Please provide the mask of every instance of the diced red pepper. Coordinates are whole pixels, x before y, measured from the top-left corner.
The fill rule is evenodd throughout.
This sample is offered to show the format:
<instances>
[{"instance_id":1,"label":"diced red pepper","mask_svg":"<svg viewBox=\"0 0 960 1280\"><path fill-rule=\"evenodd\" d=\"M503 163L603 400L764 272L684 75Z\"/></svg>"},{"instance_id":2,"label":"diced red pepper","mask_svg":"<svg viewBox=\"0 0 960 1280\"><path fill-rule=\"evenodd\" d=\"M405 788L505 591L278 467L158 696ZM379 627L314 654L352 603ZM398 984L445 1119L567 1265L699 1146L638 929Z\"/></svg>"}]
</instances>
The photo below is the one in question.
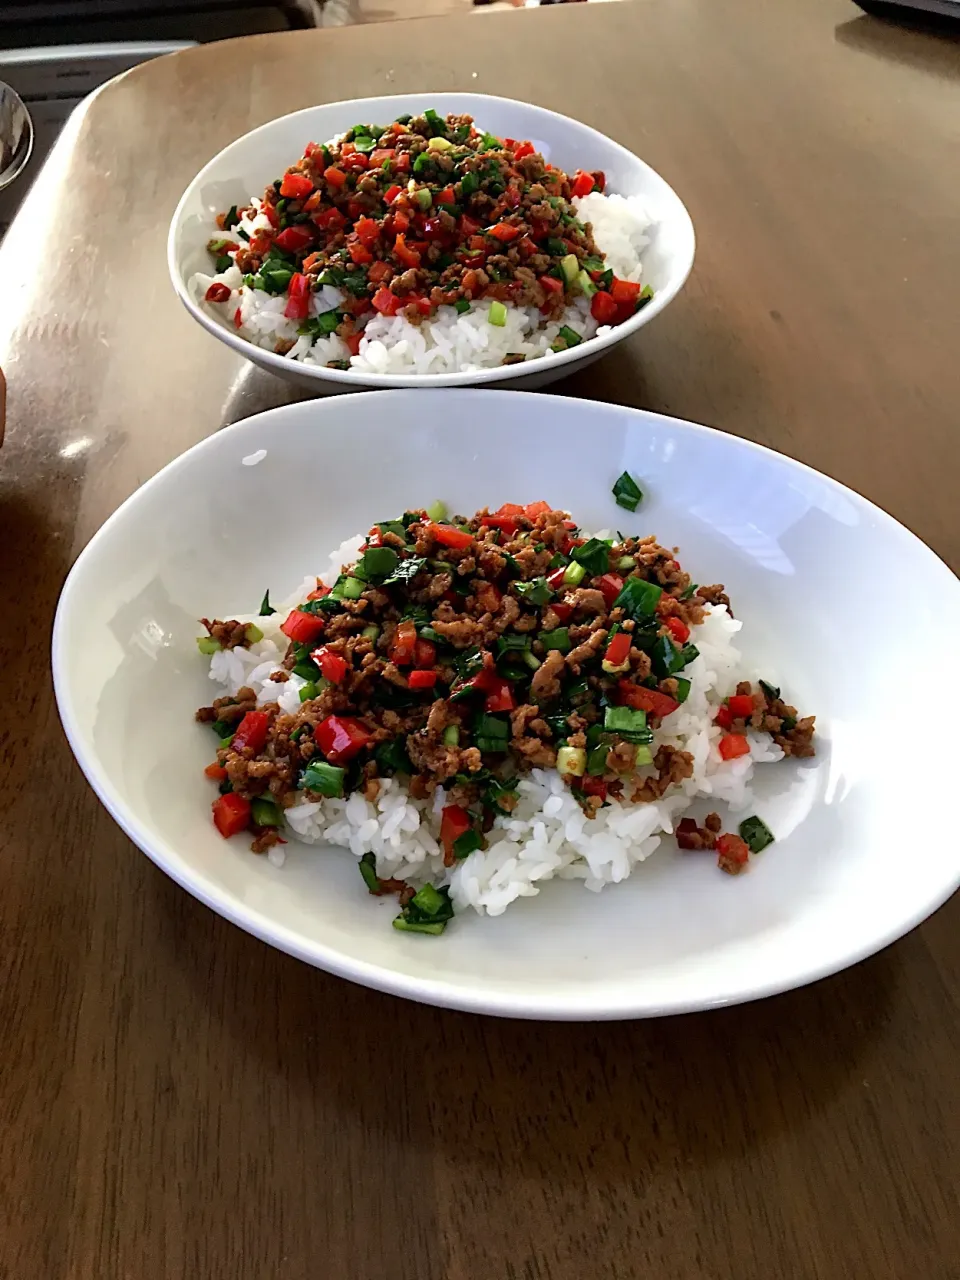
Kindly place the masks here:
<instances>
[{"instance_id":1,"label":"diced red pepper","mask_svg":"<svg viewBox=\"0 0 960 1280\"><path fill-rule=\"evenodd\" d=\"M373 262L373 256L369 249L364 244L359 241L354 240L349 243L347 247L350 258L356 265L365 265Z\"/></svg>"},{"instance_id":2,"label":"diced red pepper","mask_svg":"<svg viewBox=\"0 0 960 1280\"><path fill-rule=\"evenodd\" d=\"M587 775L580 779L579 784L579 790L586 795L599 797L603 801L607 800L608 784L602 777Z\"/></svg>"},{"instance_id":3,"label":"diced red pepper","mask_svg":"<svg viewBox=\"0 0 960 1280\"><path fill-rule=\"evenodd\" d=\"M474 541L473 535L467 531L456 527L429 522L426 526L426 533L443 546L453 549L465 549L473 545Z\"/></svg>"},{"instance_id":4,"label":"diced red pepper","mask_svg":"<svg viewBox=\"0 0 960 1280\"><path fill-rule=\"evenodd\" d=\"M449 186L439 192L432 198L435 205L445 204L454 205L456 202L455 190Z\"/></svg>"},{"instance_id":5,"label":"diced red pepper","mask_svg":"<svg viewBox=\"0 0 960 1280\"><path fill-rule=\"evenodd\" d=\"M749 856L749 847L740 837L732 834L724 834L719 837L716 843L716 848L718 856L718 865L721 869L730 874L738 874L748 862Z\"/></svg>"},{"instance_id":6,"label":"diced red pepper","mask_svg":"<svg viewBox=\"0 0 960 1280\"><path fill-rule=\"evenodd\" d=\"M624 280L614 277L610 289L611 298L618 304L627 304L634 305L638 299L641 289L641 284Z\"/></svg>"},{"instance_id":7,"label":"diced red pepper","mask_svg":"<svg viewBox=\"0 0 960 1280\"><path fill-rule=\"evenodd\" d=\"M591 313L600 325L610 325L615 321L618 311L618 307L609 293L599 289L591 300Z\"/></svg>"},{"instance_id":8,"label":"diced red pepper","mask_svg":"<svg viewBox=\"0 0 960 1280\"><path fill-rule=\"evenodd\" d=\"M397 173L406 173L410 171L411 165L411 158L409 152L401 152L395 156L393 166Z\"/></svg>"},{"instance_id":9,"label":"diced red pepper","mask_svg":"<svg viewBox=\"0 0 960 1280\"><path fill-rule=\"evenodd\" d=\"M272 245L272 235L264 230L256 231L248 244L249 252L259 256L263 256L268 252Z\"/></svg>"},{"instance_id":10,"label":"diced red pepper","mask_svg":"<svg viewBox=\"0 0 960 1280\"><path fill-rule=\"evenodd\" d=\"M242 318L241 308L237 307L234 313L233 319L235 327L237 330L241 329L243 323Z\"/></svg>"},{"instance_id":11,"label":"diced red pepper","mask_svg":"<svg viewBox=\"0 0 960 1280\"><path fill-rule=\"evenodd\" d=\"M488 233L492 235L501 242L507 243L517 238L520 234L520 228L513 224L505 222L500 222L489 229Z\"/></svg>"},{"instance_id":12,"label":"diced red pepper","mask_svg":"<svg viewBox=\"0 0 960 1280\"><path fill-rule=\"evenodd\" d=\"M732 726L734 718L733 714L729 707L725 704L719 708L713 722L723 729L728 729Z\"/></svg>"},{"instance_id":13,"label":"diced red pepper","mask_svg":"<svg viewBox=\"0 0 960 1280\"><path fill-rule=\"evenodd\" d=\"M383 282L393 276L393 270L387 262L377 261L372 264L368 272L368 279L371 283L378 284Z\"/></svg>"},{"instance_id":14,"label":"diced red pepper","mask_svg":"<svg viewBox=\"0 0 960 1280\"><path fill-rule=\"evenodd\" d=\"M295 224L284 229L275 239L275 244L280 248L289 253L299 253L314 243L314 233L308 226L301 224Z\"/></svg>"},{"instance_id":15,"label":"diced red pepper","mask_svg":"<svg viewBox=\"0 0 960 1280\"><path fill-rule=\"evenodd\" d=\"M500 606L502 597L500 591L494 584L482 581L476 589L475 594L478 603L485 612L496 613Z\"/></svg>"},{"instance_id":16,"label":"diced red pepper","mask_svg":"<svg viewBox=\"0 0 960 1280\"><path fill-rule=\"evenodd\" d=\"M229 838L248 828L251 815L251 802L233 791L218 798L212 805L213 819L215 826L223 838Z\"/></svg>"},{"instance_id":17,"label":"diced red pepper","mask_svg":"<svg viewBox=\"0 0 960 1280\"><path fill-rule=\"evenodd\" d=\"M316 191L303 203L303 211L307 213L312 214L319 208L323 201L323 193L320 191Z\"/></svg>"},{"instance_id":18,"label":"diced red pepper","mask_svg":"<svg viewBox=\"0 0 960 1280\"><path fill-rule=\"evenodd\" d=\"M405 304L403 299L394 293L385 286L381 286L373 296L372 303L375 310L384 315L390 317L395 316Z\"/></svg>"},{"instance_id":19,"label":"diced red pepper","mask_svg":"<svg viewBox=\"0 0 960 1280\"><path fill-rule=\"evenodd\" d=\"M346 763L361 751L371 740L372 735L357 719L350 717L331 715L315 727L314 738L323 754L330 763L337 765Z\"/></svg>"},{"instance_id":20,"label":"diced red pepper","mask_svg":"<svg viewBox=\"0 0 960 1280\"><path fill-rule=\"evenodd\" d=\"M578 169L574 176L573 185L573 196L581 198L589 194L593 191L595 184L593 176Z\"/></svg>"},{"instance_id":21,"label":"diced red pepper","mask_svg":"<svg viewBox=\"0 0 960 1280\"><path fill-rule=\"evenodd\" d=\"M313 614L294 608L281 626L281 630L289 639L298 644L310 644L319 638L325 627L324 619Z\"/></svg>"},{"instance_id":22,"label":"diced red pepper","mask_svg":"<svg viewBox=\"0 0 960 1280\"><path fill-rule=\"evenodd\" d=\"M483 236L475 234L469 237L468 246L471 250L485 252L487 248L486 242Z\"/></svg>"},{"instance_id":23,"label":"diced red pepper","mask_svg":"<svg viewBox=\"0 0 960 1280\"><path fill-rule=\"evenodd\" d=\"M492 669L485 669L476 675L470 683L486 695L485 710L490 713L512 711L516 705L511 684Z\"/></svg>"},{"instance_id":24,"label":"diced red pepper","mask_svg":"<svg viewBox=\"0 0 960 1280\"><path fill-rule=\"evenodd\" d=\"M345 184L347 180L347 176L343 170L332 164L324 171L323 176L326 181L331 185L337 188L342 188Z\"/></svg>"},{"instance_id":25,"label":"diced red pepper","mask_svg":"<svg viewBox=\"0 0 960 1280\"><path fill-rule=\"evenodd\" d=\"M410 226L410 219L402 209L400 209L390 214L384 221L384 231L390 234L406 233Z\"/></svg>"},{"instance_id":26,"label":"diced red pepper","mask_svg":"<svg viewBox=\"0 0 960 1280\"><path fill-rule=\"evenodd\" d=\"M690 634L690 628L682 619L675 615L670 615L664 621L664 623L678 644L684 644L689 640Z\"/></svg>"},{"instance_id":27,"label":"diced red pepper","mask_svg":"<svg viewBox=\"0 0 960 1280\"><path fill-rule=\"evenodd\" d=\"M279 195L284 198L291 198L297 200L303 200L313 192L314 184L307 176L297 173L288 172L282 180Z\"/></svg>"},{"instance_id":28,"label":"diced red pepper","mask_svg":"<svg viewBox=\"0 0 960 1280\"><path fill-rule=\"evenodd\" d=\"M663 718L676 710L681 705L677 700L657 690L636 685L623 678L618 685L621 704L644 711L649 715Z\"/></svg>"},{"instance_id":29,"label":"diced red pepper","mask_svg":"<svg viewBox=\"0 0 960 1280\"><path fill-rule=\"evenodd\" d=\"M279 229L279 225L280 219L279 214L275 206L265 201L261 206L261 211L270 223L272 228L275 230Z\"/></svg>"},{"instance_id":30,"label":"diced red pepper","mask_svg":"<svg viewBox=\"0 0 960 1280\"><path fill-rule=\"evenodd\" d=\"M334 684L341 684L349 668L348 662L339 654L325 646L312 652L311 657L320 667L322 676Z\"/></svg>"},{"instance_id":31,"label":"diced red pepper","mask_svg":"<svg viewBox=\"0 0 960 1280\"><path fill-rule=\"evenodd\" d=\"M396 257L408 267L419 267L421 260L420 253L408 247L405 236L402 232L396 236L394 247L394 253Z\"/></svg>"},{"instance_id":32,"label":"diced red pepper","mask_svg":"<svg viewBox=\"0 0 960 1280\"><path fill-rule=\"evenodd\" d=\"M547 576L546 580L549 587L555 592L561 590L566 570L566 566L561 565Z\"/></svg>"},{"instance_id":33,"label":"diced red pepper","mask_svg":"<svg viewBox=\"0 0 960 1280\"><path fill-rule=\"evenodd\" d=\"M482 228L480 223L466 214L462 214L459 219L458 228L461 237L467 239L478 235Z\"/></svg>"},{"instance_id":34,"label":"diced red pepper","mask_svg":"<svg viewBox=\"0 0 960 1280\"><path fill-rule=\"evenodd\" d=\"M551 606L561 623L568 622L574 611L574 606L561 602L554 602Z\"/></svg>"},{"instance_id":35,"label":"diced red pepper","mask_svg":"<svg viewBox=\"0 0 960 1280\"><path fill-rule=\"evenodd\" d=\"M430 300L420 295L410 294L401 300L403 306L415 306L422 315L429 316L433 310L433 306Z\"/></svg>"},{"instance_id":36,"label":"diced red pepper","mask_svg":"<svg viewBox=\"0 0 960 1280\"><path fill-rule=\"evenodd\" d=\"M752 696L748 695L734 695L727 699L727 704L733 717L738 718L750 718L753 714L755 708Z\"/></svg>"},{"instance_id":37,"label":"diced red pepper","mask_svg":"<svg viewBox=\"0 0 960 1280\"><path fill-rule=\"evenodd\" d=\"M443 807L441 821L440 838L444 851L444 866L453 866L455 861L453 846L456 840L471 828L472 820L469 813L459 805L450 805Z\"/></svg>"},{"instance_id":38,"label":"diced red pepper","mask_svg":"<svg viewBox=\"0 0 960 1280\"><path fill-rule=\"evenodd\" d=\"M321 227L326 230L334 232L343 228L347 223L347 219L337 207L332 207L316 215L313 220L316 225Z\"/></svg>"},{"instance_id":39,"label":"diced red pepper","mask_svg":"<svg viewBox=\"0 0 960 1280\"><path fill-rule=\"evenodd\" d=\"M245 714L234 733L231 745L233 750L240 751L248 748L258 753L265 745L268 735L270 718L268 713L260 711L252 711Z\"/></svg>"},{"instance_id":40,"label":"diced red pepper","mask_svg":"<svg viewBox=\"0 0 960 1280\"><path fill-rule=\"evenodd\" d=\"M396 666L410 665L414 662L417 642L416 625L411 621L403 621L398 624L391 643L390 652L390 658Z\"/></svg>"},{"instance_id":41,"label":"diced red pepper","mask_svg":"<svg viewBox=\"0 0 960 1280\"><path fill-rule=\"evenodd\" d=\"M395 155L395 148L376 148L371 153L369 158L371 167L376 168L382 167L386 161L392 161Z\"/></svg>"},{"instance_id":42,"label":"diced red pepper","mask_svg":"<svg viewBox=\"0 0 960 1280\"><path fill-rule=\"evenodd\" d=\"M365 216L357 220L354 230L358 238L368 247L373 244L378 240L380 232L379 225L375 219Z\"/></svg>"},{"instance_id":43,"label":"diced red pepper","mask_svg":"<svg viewBox=\"0 0 960 1280\"><path fill-rule=\"evenodd\" d=\"M227 771L224 767L217 763L212 763L204 769L204 773L207 778L218 782L224 780L227 776Z\"/></svg>"},{"instance_id":44,"label":"diced red pepper","mask_svg":"<svg viewBox=\"0 0 960 1280\"><path fill-rule=\"evenodd\" d=\"M525 505L524 510L525 515L530 519L535 520L539 515L549 513L552 509L546 501L540 500Z\"/></svg>"},{"instance_id":45,"label":"diced red pepper","mask_svg":"<svg viewBox=\"0 0 960 1280\"><path fill-rule=\"evenodd\" d=\"M355 151L352 153L341 157L340 163L344 168L350 172L366 171L369 167L369 161L366 153Z\"/></svg>"},{"instance_id":46,"label":"diced red pepper","mask_svg":"<svg viewBox=\"0 0 960 1280\"><path fill-rule=\"evenodd\" d=\"M433 688L438 678L436 670L427 670L417 669L410 672L408 679L409 688L413 690L423 690Z\"/></svg>"},{"instance_id":47,"label":"diced red pepper","mask_svg":"<svg viewBox=\"0 0 960 1280\"><path fill-rule=\"evenodd\" d=\"M418 668L425 669L432 668L436 661L436 646L430 641L418 638L416 641L414 653L414 665Z\"/></svg>"},{"instance_id":48,"label":"diced red pepper","mask_svg":"<svg viewBox=\"0 0 960 1280\"><path fill-rule=\"evenodd\" d=\"M230 300L231 292L230 288L222 282L213 282L208 288L205 294L205 301L220 303Z\"/></svg>"},{"instance_id":49,"label":"diced red pepper","mask_svg":"<svg viewBox=\"0 0 960 1280\"><path fill-rule=\"evenodd\" d=\"M743 734L729 733L721 737L719 744L719 752L723 760L732 760L749 754L750 748L747 738Z\"/></svg>"},{"instance_id":50,"label":"diced red pepper","mask_svg":"<svg viewBox=\"0 0 960 1280\"><path fill-rule=\"evenodd\" d=\"M308 278L300 272L293 274L288 287L288 298L284 313L285 318L304 321L309 314L310 294L310 288Z\"/></svg>"},{"instance_id":51,"label":"diced red pepper","mask_svg":"<svg viewBox=\"0 0 960 1280\"><path fill-rule=\"evenodd\" d=\"M332 589L322 583L318 583L318 587L307 596L307 600L310 601L324 598L331 593Z\"/></svg>"},{"instance_id":52,"label":"diced red pepper","mask_svg":"<svg viewBox=\"0 0 960 1280\"><path fill-rule=\"evenodd\" d=\"M513 152L514 160L520 159L535 153L535 149L532 143L528 141L523 141L518 143Z\"/></svg>"},{"instance_id":53,"label":"diced red pepper","mask_svg":"<svg viewBox=\"0 0 960 1280\"><path fill-rule=\"evenodd\" d=\"M355 356L359 354L359 350L362 337L362 333L358 332L344 337L342 339L351 356Z\"/></svg>"},{"instance_id":54,"label":"diced red pepper","mask_svg":"<svg viewBox=\"0 0 960 1280\"><path fill-rule=\"evenodd\" d=\"M608 644L604 657L604 661L615 667L619 667L627 660L631 646L631 635L622 631L614 635Z\"/></svg>"},{"instance_id":55,"label":"diced red pepper","mask_svg":"<svg viewBox=\"0 0 960 1280\"><path fill-rule=\"evenodd\" d=\"M623 587L623 579L616 574L608 573L601 576L598 585L608 609L612 608L615 601Z\"/></svg>"},{"instance_id":56,"label":"diced red pepper","mask_svg":"<svg viewBox=\"0 0 960 1280\"><path fill-rule=\"evenodd\" d=\"M605 183L606 183L604 171L592 171L592 175L594 179L596 190L602 193L605 189Z\"/></svg>"},{"instance_id":57,"label":"diced red pepper","mask_svg":"<svg viewBox=\"0 0 960 1280\"><path fill-rule=\"evenodd\" d=\"M397 184L393 184L388 188L384 194L384 202L389 205L393 203L396 198L402 193L403 188Z\"/></svg>"}]
</instances>

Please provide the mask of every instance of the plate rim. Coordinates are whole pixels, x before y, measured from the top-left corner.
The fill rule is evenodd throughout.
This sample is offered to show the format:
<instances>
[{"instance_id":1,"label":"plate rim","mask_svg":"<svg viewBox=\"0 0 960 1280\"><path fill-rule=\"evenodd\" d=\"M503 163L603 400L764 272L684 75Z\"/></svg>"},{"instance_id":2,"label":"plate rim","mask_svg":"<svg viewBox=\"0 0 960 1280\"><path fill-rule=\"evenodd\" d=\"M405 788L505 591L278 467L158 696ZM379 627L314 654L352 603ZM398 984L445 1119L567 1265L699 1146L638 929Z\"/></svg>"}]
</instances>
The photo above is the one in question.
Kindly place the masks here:
<instances>
[{"instance_id":1,"label":"plate rim","mask_svg":"<svg viewBox=\"0 0 960 1280\"><path fill-rule=\"evenodd\" d=\"M521 996L446 983L440 978L407 976L377 963L349 958L319 939L306 946L293 931L210 886L206 876L194 872L175 848L152 834L114 787L95 754L87 749L70 699L64 654L72 602L83 568L125 513L144 493L192 462L194 456L220 448L224 439L234 440L306 412L341 413L344 402L339 398L300 401L266 410L211 433L174 458L126 497L89 539L69 569L58 600L51 639L51 663L57 708L70 748L86 780L119 827L141 852L187 892L225 919L264 942L319 969L378 991L440 1007L487 1015L549 1021L607 1021L668 1016L748 1003L805 986L847 969L893 944L935 913L960 888L960 862L938 890L901 921L835 959L807 965L790 977L755 983L715 997L681 997L653 1002L623 997L597 1009L595 988L589 997L542 994ZM933 562L930 569L943 575L945 591L960 592L960 579L939 555L902 522L853 488L776 449L714 427L644 409L575 397L564 397L603 415L661 422L696 435L716 436L811 476L868 509ZM490 406L492 398L528 396L550 406L557 398L551 394L463 387L455 394ZM382 400L415 399L429 404L429 388L401 388L359 393Z\"/></svg>"}]
</instances>

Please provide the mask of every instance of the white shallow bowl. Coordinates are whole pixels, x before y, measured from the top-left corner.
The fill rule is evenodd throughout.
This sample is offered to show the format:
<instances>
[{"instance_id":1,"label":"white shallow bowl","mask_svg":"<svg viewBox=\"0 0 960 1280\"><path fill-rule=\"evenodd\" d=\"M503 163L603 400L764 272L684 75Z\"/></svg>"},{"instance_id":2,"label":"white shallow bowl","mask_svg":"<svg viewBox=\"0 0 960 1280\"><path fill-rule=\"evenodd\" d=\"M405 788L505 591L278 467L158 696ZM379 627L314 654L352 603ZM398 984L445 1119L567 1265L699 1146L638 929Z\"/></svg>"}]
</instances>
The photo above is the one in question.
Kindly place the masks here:
<instances>
[{"instance_id":1,"label":"white shallow bowl","mask_svg":"<svg viewBox=\"0 0 960 1280\"><path fill-rule=\"evenodd\" d=\"M692 268L695 239L689 214L672 188L646 163L617 143L584 124L548 110L513 100L466 93L419 93L322 104L271 121L236 140L210 161L190 184L177 206L168 235L168 264L173 285L189 313L213 335L265 369L319 392L375 387L429 387L497 384L536 389L586 366L659 314L679 292ZM550 358L470 373L415 375L378 375L308 366L253 345L195 301L188 285L196 271L210 272L211 264L206 248L214 216L235 204L245 205L300 157L308 141L324 142L363 120L387 123L403 113L419 114L431 106L442 114L470 113L480 127L499 136L531 140L549 161L566 171L603 169L609 193L643 197L655 221L650 244L643 254L644 279L655 291L653 300L628 321L606 334Z\"/></svg>"},{"instance_id":2,"label":"white shallow bowl","mask_svg":"<svg viewBox=\"0 0 960 1280\"><path fill-rule=\"evenodd\" d=\"M954 794L960 765L958 685L935 658L960 630L960 583L938 558L903 527L861 497L797 463L731 436L677 420L593 402L497 393L405 391L354 397L348 436L337 401L311 401L261 414L204 440L146 483L106 523L79 557L63 590L54 630L53 665L60 714L79 764L116 821L153 860L195 896L251 933L306 961L358 982L425 1002L502 1015L576 1019L646 1016L732 1004L794 987L853 964L913 928L952 893L960 880L958 834L933 818ZM255 611L266 587L287 594L347 536L438 497L457 510L542 498L571 509L585 526L658 533L700 582L725 582L743 626L742 649L819 721L817 759L760 767L757 786L778 839L739 879L720 874L713 857L661 849L624 883L594 895L575 882L557 881L493 919L466 912L438 940L393 931L394 903L369 897L348 851L290 845L283 869L251 853L245 840L222 841L210 822L210 734L192 715L212 698L206 663L196 652L197 618ZM635 516L616 507L609 488L624 467L640 478L647 497ZM924 743L922 771L903 764ZM897 698L920 679L927 695Z\"/></svg>"}]
</instances>

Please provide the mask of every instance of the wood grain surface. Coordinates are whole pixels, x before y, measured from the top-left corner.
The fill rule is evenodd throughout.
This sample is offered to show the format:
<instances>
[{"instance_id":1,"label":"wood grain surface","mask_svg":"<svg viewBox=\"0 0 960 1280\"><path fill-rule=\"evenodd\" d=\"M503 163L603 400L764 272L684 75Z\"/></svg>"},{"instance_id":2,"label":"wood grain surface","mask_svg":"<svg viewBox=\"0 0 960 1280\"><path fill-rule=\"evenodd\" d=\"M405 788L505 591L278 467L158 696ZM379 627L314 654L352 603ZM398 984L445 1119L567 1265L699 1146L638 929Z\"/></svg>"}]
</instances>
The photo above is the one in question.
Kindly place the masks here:
<instances>
[{"instance_id":1,"label":"wood grain surface","mask_svg":"<svg viewBox=\"0 0 960 1280\"><path fill-rule=\"evenodd\" d=\"M960 1111L957 1092L960 913L956 899L909 937L844 975L758 1005L650 1023L538 1026L439 1012L352 987L266 948L191 900L129 844L86 787L60 731L48 675L48 639L59 587L77 553L117 503L176 454L214 429L290 393L199 330L177 304L165 273L165 231L180 191L209 156L250 127L311 102L432 87L516 95L579 117L640 152L680 191L698 228L698 256L690 284L660 320L559 390L667 411L770 444L839 478L887 508L959 568L960 361L957 357L960 50L949 38L885 26L840 0L637 0L253 38L150 62L107 86L74 118L0 251L0 360L8 379L7 436L0 454L0 595L4 608L0 744L5 774L0 829L0 1276L5 1280L300 1280L729 1280L954 1280L960 1273Z\"/></svg>"}]
</instances>

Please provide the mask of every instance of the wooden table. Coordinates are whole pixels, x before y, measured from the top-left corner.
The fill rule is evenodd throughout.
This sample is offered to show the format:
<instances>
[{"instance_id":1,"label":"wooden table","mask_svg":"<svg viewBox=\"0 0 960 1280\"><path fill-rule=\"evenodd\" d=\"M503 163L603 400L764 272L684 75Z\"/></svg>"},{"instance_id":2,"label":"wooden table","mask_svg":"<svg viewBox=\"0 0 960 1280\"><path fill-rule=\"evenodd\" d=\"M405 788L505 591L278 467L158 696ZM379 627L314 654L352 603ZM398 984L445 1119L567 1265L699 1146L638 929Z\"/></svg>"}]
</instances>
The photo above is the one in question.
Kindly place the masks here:
<instances>
[{"instance_id":1,"label":"wooden table","mask_svg":"<svg viewBox=\"0 0 960 1280\"><path fill-rule=\"evenodd\" d=\"M335 981L244 936L176 888L118 832L88 790L62 738L47 674L50 625L61 581L79 550L124 496L189 444L287 392L199 331L177 304L165 274L165 229L180 191L208 156L251 126L317 100L436 87L522 96L598 125L646 157L682 194L698 227L698 260L686 291L658 322L563 389L709 422L798 456L879 501L960 568L957 312L960 191L956 176L960 51L939 37L887 28L840 0L766 4L758 0L661 0L258 37L148 63L105 88L72 123L0 252L0 359L8 378L8 435L0 456L4 654L0 1031L0 1276L14 1280L380 1280L728 1280L947 1280L960 1274L958 1054L960 1050L960 908L957 899L901 943L838 978L757 1005L651 1023L574 1026L500 1022L417 1007ZM942 638L931 637L930 673L942 669Z\"/></svg>"}]
</instances>

